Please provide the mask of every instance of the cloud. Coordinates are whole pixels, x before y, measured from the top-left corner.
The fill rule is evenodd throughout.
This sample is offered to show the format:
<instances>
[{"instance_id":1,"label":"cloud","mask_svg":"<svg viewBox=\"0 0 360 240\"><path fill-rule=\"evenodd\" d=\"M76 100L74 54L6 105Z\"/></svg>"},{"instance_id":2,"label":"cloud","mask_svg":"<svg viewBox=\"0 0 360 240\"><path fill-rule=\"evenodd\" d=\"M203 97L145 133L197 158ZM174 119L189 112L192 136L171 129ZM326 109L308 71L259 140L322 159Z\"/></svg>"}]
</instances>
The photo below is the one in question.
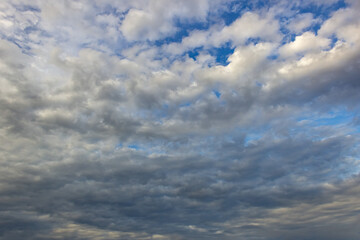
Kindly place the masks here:
<instances>
[{"instance_id":1,"label":"cloud","mask_svg":"<svg viewBox=\"0 0 360 240\"><path fill-rule=\"evenodd\" d=\"M244 42L250 38L259 38L263 41L268 41L275 40L279 38L278 31L278 23L271 18L271 16L263 17L251 12L247 12L242 16L232 23L230 26L226 27L216 34L214 34L213 39L215 45L219 45L220 43L232 40L235 46Z\"/></svg>"},{"instance_id":2,"label":"cloud","mask_svg":"<svg viewBox=\"0 0 360 240\"><path fill-rule=\"evenodd\" d=\"M180 54L187 51L201 47L208 49L210 48L223 46L230 41L232 46L238 46L250 41L255 41L260 40L266 42L277 42L281 37L279 31L279 24L270 14L264 16L251 12L247 12L227 26L219 25L215 25L207 30L194 30L187 36L182 39L181 43L171 43L165 47L165 50L173 54Z\"/></svg>"},{"instance_id":3,"label":"cloud","mask_svg":"<svg viewBox=\"0 0 360 240\"><path fill-rule=\"evenodd\" d=\"M328 48L331 42L331 40L327 38L316 37L312 32L306 32L301 35L296 37L294 41L283 46L279 49L279 52L281 56L288 57L294 55L307 53L308 52L322 50Z\"/></svg>"},{"instance_id":4,"label":"cloud","mask_svg":"<svg viewBox=\"0 0 360 240\"><path fill-rule=\"evenodd\" d=\"M313 14L309 13L303 13L305 14L298 15L293 19L291 21L287 26L289 30L294 32L298 34L299 33L300 33L305 29L311 26L315 21L314 17L313 19Z\"/></svg>"},{"instance_id":5,"label":"cloud","mask_svg":"<svg viewBox=\"0 0 360 240\"><path fill-rule=\"evenodd\" d=\"M131 41L136 40L143 40L147 39L151 41L160 39L178 31L174 21L175 16L176 17L183 20L192 19L205 20L207 16L209 5L208 1L184 1L180 2L172 1L150 1L144 9L130 9L123 20L120 28L126 39Z\"/></svg>"},{"instance_id":6,"label":"cloud","mask_svg":"<svg viewBox=\"0 0 360 240\"><path fill-rule=\"evenodd\" d=\"M11 2L1 2L0 27L0 83L2 87L0 97L0 239L294 239L358 239L359 197L359 70L358 18L356 1L340 7L334 2L316 1L319 11L304 12L308 5L300 1L292 3L281 1L276 3L217 1L126 1L60 2L52 4L38 0L31 5L21 1Z\"/></svg>"},{"instance_id":7,"label":"cloud","mask_svg":"<svg viewBox=\"0 0 360 240\"><path fill-rule=\"evenodd\" d=\"M319 34L325 36L330 36L334 34L336 37L347 42L352 43L356 42L359 38L359 34L356 33L359 28L359 15L356 10L352 9L343 9L334 13L332 17L325 22L319 30Z\"/></svg>"}]
</instances>

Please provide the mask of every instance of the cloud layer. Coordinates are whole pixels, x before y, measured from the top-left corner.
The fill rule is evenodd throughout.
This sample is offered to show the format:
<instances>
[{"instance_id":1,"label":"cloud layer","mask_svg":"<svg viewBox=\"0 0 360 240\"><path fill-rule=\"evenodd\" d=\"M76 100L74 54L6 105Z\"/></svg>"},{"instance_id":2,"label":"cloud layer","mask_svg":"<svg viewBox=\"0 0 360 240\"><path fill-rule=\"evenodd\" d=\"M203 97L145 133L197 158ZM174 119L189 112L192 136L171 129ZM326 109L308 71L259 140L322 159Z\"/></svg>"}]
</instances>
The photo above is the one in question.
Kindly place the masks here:
<instances>
[{"instance_id":1,"label":"cloud layer","mask_svg":"<svg viewBox=\"0 0 360 240\"><path fill-rule=\"evenodd\" d=\"M61 1L55 2L18 0L0 2L0 113L0 239L213 239L284 240L289 239L316 240L359 239L360 215L359 115L360 89L360 5L355 1L229 1Z\"/></svg>"}]
</instances>

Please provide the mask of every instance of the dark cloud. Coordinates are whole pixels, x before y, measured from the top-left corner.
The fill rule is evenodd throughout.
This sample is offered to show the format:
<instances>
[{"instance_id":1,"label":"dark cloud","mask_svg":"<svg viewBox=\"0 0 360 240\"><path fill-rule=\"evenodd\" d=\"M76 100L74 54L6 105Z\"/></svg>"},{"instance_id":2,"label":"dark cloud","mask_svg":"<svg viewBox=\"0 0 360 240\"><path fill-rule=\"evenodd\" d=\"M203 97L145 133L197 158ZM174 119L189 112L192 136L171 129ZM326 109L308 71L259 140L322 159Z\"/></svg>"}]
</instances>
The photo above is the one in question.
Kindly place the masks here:
<instances>
[{"instance_id":1,"label":"dark cloud","mask_svg":"<svg viewBox=\"0 0 360 240\"><path fill-rule=\"evenodd\" d=\"M165 37L190 24L219 21L227 7L236 12L236 6L226 1L227 6L216 10L221 1L179 4L172 1L163 6L151 0L147 5L137 1L123 2L123 7L112 1L104 3L66 2L53 6L41 1L31 6L20 1L15 4L7 3L0 4L3 13L0 17L0 83L2 87L0 91L0 239L238 239L261 240L284 239L359 239L359 217L359 97L359 37L353 33L359 30L355 4L333 10L322 1L313 1L328 13L316 13L328 19L312 21L321 25L318 34L310 34L315 42L329 39L334 42L328 48L313 46L301 41L305 28L297 27L297 41L279 31L277 23L290 26L296 9L303 9L302 1L291 4L284 1L271 3L261 10L254 9L259 3L248 4L247 14L240 16L244 10L238 10L239 19L227 26L221 24L195 30L190 27L188 36L179 35L179 41ZM213 49L229 42L236 47L226 66L217 65L209 54ZM198 44L203 47L195 59L187 58L187 51ZM129 21L136 14L140 15L139 22ZM293 10L285 11L291 5Z\"/></svg>"}]
</instances>

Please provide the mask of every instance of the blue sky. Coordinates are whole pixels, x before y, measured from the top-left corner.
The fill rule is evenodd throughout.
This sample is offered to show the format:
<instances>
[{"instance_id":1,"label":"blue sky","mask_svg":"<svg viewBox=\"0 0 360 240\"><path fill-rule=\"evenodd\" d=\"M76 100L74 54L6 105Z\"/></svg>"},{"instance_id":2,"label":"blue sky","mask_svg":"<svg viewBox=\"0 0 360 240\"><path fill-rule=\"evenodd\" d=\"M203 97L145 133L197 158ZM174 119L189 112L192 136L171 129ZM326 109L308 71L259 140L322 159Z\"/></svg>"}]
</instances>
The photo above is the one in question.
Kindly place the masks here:
<instances>
[{"instance_id":1,"label":"blue sky","mask_svg":"<svg viewBox=\"0 0 360 240\"><path fill-rule=\"evenodd\" d=\"M0 5L0 239L171 239L318 240L359 239L360 155L359 149L360 103L360 3L356 0L261 1L207 0L160 0L48 1L4 0Z\"/></svg>"}]
</instances>

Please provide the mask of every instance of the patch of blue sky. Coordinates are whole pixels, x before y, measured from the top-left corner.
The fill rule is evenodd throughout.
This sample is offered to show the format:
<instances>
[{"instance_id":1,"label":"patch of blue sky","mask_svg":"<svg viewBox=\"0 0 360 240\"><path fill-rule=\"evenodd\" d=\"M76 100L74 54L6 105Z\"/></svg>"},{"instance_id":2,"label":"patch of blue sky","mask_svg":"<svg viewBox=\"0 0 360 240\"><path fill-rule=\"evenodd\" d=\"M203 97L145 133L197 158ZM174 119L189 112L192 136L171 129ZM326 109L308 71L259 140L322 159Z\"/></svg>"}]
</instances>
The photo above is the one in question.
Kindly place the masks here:
<instances>
[{"instance_id":1,"label":"patch of blue sky","mask_svg":"<svg viewBox=\"0 0 360 240\"><path fill-rule=\"evenodd\" d=\"M229 62L228 61L229 56L232 55L235 49L235 48L231 46L230 42L228 42L222 46L218 48L212 48L208 50L211 55L214 56L217 64L224 66L228 65Z\"/></svg>"},{"instance_id":2,"label":"patch of blue sky","mask_svg":"<svg viewBox=\"0 0 360 240\"><path fill-rule=\"evenodd\" d=\"M239 18L244 12L251 11L255 11L272 5L269 1L254 1L242 0L240 1L233 1L229 3L225 10L220 10L220 15L217 16L218 12L213 13L213 16L208 16L207 21L200 21L195 19L191 19L185 20L177 18L173 19L174 25L177 29L176 33L169 36L158 40L152 41L148 41L149 45L161 46L165 44L176 42L181 42L183 38L189 36L190 32L197 30L208 30L212 25L217 24L221 21L223 21L225 25L229 25Z\"/></svg>"},{"instance_id":3,"label":"patch of blue sky","mask_svg":"<svg viewBox=\"0 0 360 240\"><path fill-rule=\"evenodd\" d=\"M234 128L231 132L227 133L224 137L226 141L231 142L233 143L238 142L241 140L245 148L246 147L247 147L253 143L263 138L268 131L271 131L271 126L262 126L264 127L248 128L242 128L238 127Z\"/></svg>"},{"instance_id":4,"label":"patch of blue sky","mask_svg":"<svg viewBox=\"0 0 360 240\"><path fill-rule=\"evenodd\" d=\"M115 149L118 149L123 147L123 144L122 143L118 143L115 147Z\"/></svg>"},{"instance_id":5,"label":"patch of blue sky","mask_svg":"<svg viewBox=\"0 0 360 240\"><path fill-rule=\"evenodd\" d=\"M281 44L279 45L283 45L288 43L294 41L299 34L292 32L288 28L287 23L283 23L280 28L280 32L283 34L283 38ZM321 27L321 23L313 23L308 27L303 29L302 32L312 31L314 34L317 34L317 32L320 28Z\"/></svg>"},{"instance_id":6,"label":"patch of blue sky","mask_svg":"<svg viewBox=\"0 0 360 240\"><path fill-rule=\"evenodd\" d=\"M348 114L344 113L340 115L336 115L329 117L316 119L314 122L315 124L320 126L323 125L331 125L348 124L353 119L353 115L352 114Z\"/></svg>"},{"instance_id":7,"label":"patch of blue sky","mask_svg":"<svg viewBox=\"0 0 360 240\"><path fill-rule=\"evenodd\" d=\"M331 4L319 4L311 3L304 5L296 6L291 9L293 11L298 15L302 14L309 13L313 14L314 19L318 19L322 21L314 21L311 25L307 27L302 30L303 32L310 31L316 34L322 25L324 21L331 17L332 13L342 8L346 8L348 6L345 1L341 0ZM280 32L284 35L283 39L282 44L285 44L289 42L294 41L297 35L287 28L288 22L294 15L292 16L278 16L280 23Z\"/></svg>"},{"instance_id":8,"label":"patch of blue sky","mask_svg":"<svg viewBox=\"0 0 360 240\"><path fill-rule=\"evenodd\" d=\"M136 150L141 150L142 148L137 144L130 144L126 146L128 147L128 148Z\"/></svg>"},{"instance_id":9,"label":"patch of blue sky","mask_svg":"<svg viewBox=\"0 0 360 240\"><path fill-rule=\"evenodd\" d=\"M248 4L246 0L245 3L243 1L237 2L233 1L228 7L229 7L229 11L226 11L221 14L221 18L222 18L225 24L225 25L229 25L235 21L241 14L243 12L248 9Z\"/></svg>"},{"instance_id":10,"label":"patch of blue sky","mask_svg":"<svg viewBox=\"0 0 360 240\"><path fill-rule=\"evenodd\" d=\"M250 11L255 11L261 9L265 7L269 7L271 5L271 1L257 1L242 0L238 1L232 1L228 6L228 10L221 13L221 17L226 25L230 25L232 23L244 13Z\"/></svg>"},{"instance_id":11,"label":"patch of blue sky","mask_svg":"<svg viewBox=\"0 0 360 240\"><path fill-rule=\"evenodd\" d=\"M357 116L356 114L352 120L351 124L353 128L356 131L354 132L359 134L360 132L360 116L358 113Z\"/></svg>"},{"instance_id":12,"label":"patch of blue sky","mask_svg":"<svg viewBox=\"0 0 360 240\"><path fill-rule=\"evenodd\" d=\"M190 32L194 30L207 30L212 24L211 19L207 19L206 21L197 21L193 19L184 20L184 19L175 18L174 21L176 27L182 29L183 29L189 33Z\"/></svg>"},{"instance_id":13,"label":"patch of blue sky","mask_svg":"<svg viewBox=\"0 0 360 240\"><path fill-rule=\"evenodd\" d=\"M162 144L158 142L154 143L146 144L140 143L130 143L132 144L125 145L122 143L118 143L114 148L114 150L125 148L137 151L140 151L147 154L165 154L166 152L163 147L164 144Z\"/></svg>"},{"instance_id":14,"label":"patch of blue sky","mask_svg":"<svg viewBox=\"0 0 360 240\"><path fill-rule=\"evenodd\" d=\"M174 23L174 24L177 29L176 33L169 36L152 42L148 41L149 45L161 46L165 44L174 43L179 43L183 40L182 39L188 36L189 36L190 32L194 31L195 30L207 30L210 26L211 25L209 21L203 21L205 22L199 21L190 20L188 21L181 21L175 18Z\"/></svg>"},{"instance_id":15,"label":"patch of blue sky","mask_svg":"<svg viewBox=\"0 0 360 240\"><path fill-rule=\"evenodd\" d=\"M274 60L278 59L279 55L278 53L273 53L267 56L268 61L269 60ZM259 86L258 83L257 86Z\"/></svg>"},{"instance_id":16,"label":"patch of blue sky","mask_svg":"<svg viewBox=\"0 0 360 240\"><path fill-rule=\"evenodd\" d=\"M264 84L258 81L255 81L255 85L260 88L261 88L265 85Z\"/></svg>"},{"instance_id":17,"label":"patch of blue sky","mask_svg":"<svg viewBox=\"0 0 360 240\"><path fill-rule=\"evenodd\" d=\"M347 125L351 123L356 116L355 112L351 112L341 109L342 110L330 111L322 116L314 116L302 117L297 119L298 122L305 122L308 124L307 125L316 127L319 126L328 126L343 125Z\"/></svg>"},{"instance_id":18,"label":"patch of blue sky","mask_svg":"<svg viewBox=\"0 0 360 240\"><path fill-rule=\"evenodd\" d=\"M301 7L293 10L298 10L296 11L300 14L305 13L312 13L314 16L314 18L319 18L323 20L325 20L329 18L333 12L339 10L337 9L345 8L348 6L346 2L344 0L340 0L332 4L318 4L312 3L305 5L301 5Z\"/></svg>"},{"instance_id":19,"label":"patch of blue sky","mask_svg":"<svg viewBox=\"0 0 360 240\"><path fill-rule=\"evenodd\" d=\"M253 132L255 133L250 133L246 134L246 136L244 140L244 146L246 147L250 145L251 144L257 143L255 142L259 140L263 137L263 134L258 132Z\"/></svg>"},{"instance_id":20,"label":"patch of blue sky","mask_svg":"<svg viewBox=\"0 0 360 240\"><path fill-rule=\"evenodd\" d=\"M313 32L316 36L319 29L320 29L323 23L321 22L316 21L309 26L303 29L303 32L309 32L307 31Z\"/></svg>"},{"instance_id":21,"label":"patch of blue sky","mask_svg":"<svg viewBox=\"0 0 360 240\"><path fill-rule=\"evenodd\" d=\"M261 38L259 37L255 37L257 38L248 38L245 43L245 45L247 45L251 44L255 45L261 42Z\"/></svg>"},{"instance_id":22,"label":"patch of blue sky","mask_svg":"<svg viewBox=\"0 0 360 240\"><path fill-rule=\"evenodd\" d=\"M329 48L332 49L338 41L339 39L334 35L330 37L331 42Z\"/></svg>"},{"instance_id":23,"label":"patch of blue sky","mask_svg":"<svg viewBox=\"0 0 360 240\"><path fill-rule=\"evenodd\" d=\"M161 39L153 41L148 41L149 45L161 46L165 44L181 42L183 38L189 36L190 32L197 30L207 30L212 25L218 23L220 19L228 26L241 16L245 11L254 11L270 7L273 3L266 1L244 1L234 1L230 3L226 10L221 12L219 16L210 17L205 21L199 21L192 19L186 20L174 19L174 24L177 29L176 33ZM333 4L308 4L304 7L296 7L296 9L291 9L298 14L307 13L312 13L315 18L319 18L325 20L330 17L331 13L341 8L344 8L348 5L342 0L341 0ZM283 25L280 30L286 37L285 42L291 41L295 39L295 35L292 35ZM304 30L317 32L321 25L321 23L315 23ZM218 63L226 64L226 58L220 53L217 58ZM280 21L286 22L288 17L279 16ZM261 39L250 39L247 41L255 43ZM228 47L224 47L225 52L229 50ZM290 34L290 36L286 35Z\"/></svg>"},{"instance_id":24,"label":"patch of blue sky","mask_svg":"<svg viewBox=\"0 0 360 240\"><path fill-rule=\"evenodd\" d=\"M294 41L297 35L297 34L292 32L288 29L286 24L285 24L280 27L280 31L283 35L283 37L280 45L283 45L290 42Z\"/></svg>"},{"instance_id":25,"label":"patch of blue sky","mask_svg":"<svg viewBox=\"0 0 360 240\"><path fill-rule=\"evenodd\" d=\"M189 34L187 30L183 28L179 28L177 32L174 34L170 36L160 39L153 41L148 40L148 44L150 45L161 46L165 44L176 43L180 43L185 36L186 38Z\"/></svg>"},{"instance_id":26,"label":"patch of blue sky","mask_svg":"<svg viewBox=\"0 0 360 240\"><path fill-rule=\"evenodd\" d=\"M151 144L129 144L127 147L130 149L138 151L141 151L142 153L149 154L162 154L166 153L162 148L157 145Z\"/></svg>"},{"instance_id":27,"label":"patch of blue sky","mask_svg":"<svg viewBox=\"0 0 360 240\"><path fill-rule=\"evenodd\" d=\"M155 140L154 141L138 142L134 142L130 144L127 145L127 148L130 149L138 151L141 151L142 153L149 154L165 154L167 153L168 145L169 144L167 141Z\"/></svg>"},{"instance_id":28,"label":"patch of blue sky","mask_svg":"<svg viewBox=\"0 0 360 240\"><path fill-rule=\"evenodd\" d=\"M356 125L352 128L354 128L354 133L359 134L360 134L360 125Z\"/></svg>"},{"instance_id":29,"label":"patch of blue sky","mask_svg":"<svg viewBox=\"0 0 360 240\"><path fill-rule=\"evenodd\" d=\"M162 123L162 119L163 119L169 116L169 106L167 104L163 104L160 108L153 110L152 111L153 116L157 119L157 122Z\"/></svg>"},{"instance_id":30,"label":"patch of blue sky","mask_svg":"<svg viewBox=\"0 0 360 240\"><path fill-rule=\"evenodd\" d=\"M135 114L134 112L133 117L140 119L149 119L151 117L152 113L152 109L139 109Z\"/></svg>"},{"instance_id":31,"label":"patch of blue sky","mask_svg":"<svg viewBox=\"0 0 360 240\"><path fill-rule=\"evenodd\" d=\"M279 17L278 19L280 27L280 32L284 35L284 39L286 37L288 39L292 39L290 38L291 32L289 28L288 30L288 24L289 20L288 17ZM294 35L296 36L295 33Z\"/></svg>"},{"instance_id":32,"label":"patch of blue sky","mask_svg":"<svg viewBox=\"0 0 360 240\"><path fill-rule=\"evenodd\" d=\"M318 4L312 3L299 8L293 10L296 10L298 14L310 13L313 14L314 19L319 19L323 21L324 21L331 17L332 13L342 8L346 8L347 6L346 2L344 0L340 0L332 4ZM304 31L310 31L315 33L316 35L322 24L321 22L317 21L316 21L308 27L303 30Z\"/></svg>"},{"instance_id":33,"label":"patch of blue sky","mask_svg":"<svg viewBox=\"0 0 360 240\"><path fill-rule=\"evenodd\" d=\"M194 60L196 60L196 58L199 54L199 51L203 49L201 46L200 48L198 48L192 49L192 50L185 53L186 54L191 58Z\"/></svg>"},{"instance_id":34,"label":"patch of blue sky","mask_svg":"<svg viewBox=\"0 0 360 240\"><path fill-rule=\"evenodd\" d=\"M221 96L221 93L217 90L212 90L213 93L219 100Z\"/></svg>"},{"instance_id":35,"label":"patch of blue sky","mask_svg":"<svg viewBox=\"0 0 360 240\"><path fill-rule=\"evenodd\" d=\"M192 103L190 102L187 102L179 104L180 109L181 108L184 107L188 107L192 105Z\"/></svg>"}]
</instances>

